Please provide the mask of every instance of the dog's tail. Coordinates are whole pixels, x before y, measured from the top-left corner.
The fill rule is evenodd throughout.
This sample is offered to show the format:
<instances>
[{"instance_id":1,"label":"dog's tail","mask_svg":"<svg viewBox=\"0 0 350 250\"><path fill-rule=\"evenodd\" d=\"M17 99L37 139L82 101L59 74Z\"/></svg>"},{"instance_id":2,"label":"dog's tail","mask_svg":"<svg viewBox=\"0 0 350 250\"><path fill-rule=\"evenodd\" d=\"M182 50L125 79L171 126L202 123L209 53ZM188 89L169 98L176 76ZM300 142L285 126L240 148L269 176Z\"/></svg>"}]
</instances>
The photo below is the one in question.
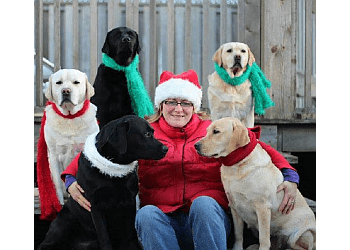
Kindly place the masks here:
<instances>
[{"instance_id":1,"label":"dog's tail","mask_svg":"<svg viewBox=\"0 0 350 250\"><path fill-rule=\"evenodd\" d=\"M47 145L45 139L44 132L44 128L46 120L46 113L44 110L44 114L42 119L39 140L37 145L38 149L37 158L37 178L40 200L41 215L40 218L44 220L52 220L56 218L57 214L62 208L58 199L57 196L55 187L51 177L51 174L49 166Z\"/></svg>"}]
</instances>

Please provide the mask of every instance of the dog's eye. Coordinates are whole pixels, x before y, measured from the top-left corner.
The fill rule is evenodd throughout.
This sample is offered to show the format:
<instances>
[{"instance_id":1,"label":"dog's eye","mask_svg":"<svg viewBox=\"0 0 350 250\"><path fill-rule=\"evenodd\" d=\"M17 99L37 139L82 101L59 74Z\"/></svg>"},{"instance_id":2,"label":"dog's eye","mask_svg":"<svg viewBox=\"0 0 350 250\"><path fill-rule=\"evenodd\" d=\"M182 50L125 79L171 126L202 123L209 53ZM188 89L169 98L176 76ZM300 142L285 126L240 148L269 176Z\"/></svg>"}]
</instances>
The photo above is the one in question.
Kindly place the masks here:
<instances>
[{"instance_id":1,"label":"dog's eye","mask_svg":"<svg viewBox=\"0 0 350 250\"><path fill-rule=\"evenodd\" d=\"M231 53L232 51L232 49L230 49L226 51L228 52L226 53Z\"/></svg>"},{"instance_id":2,"label":"dog's eye","mask_svg":"<svg viewBox=\"0 0 350 250\"><path fill-rule=\"evenodd\" d=\"M247 51L243 49L242 48L241 52L244 53Z\"/></svg>"},{"instance_id":3,"label":"dog's eye","mask_svg":"<svg viewBox=\"0 0 350 250\"><path fill-rule=\"evenodd\" d=\"M75 84L79 84L81 82L77 81L72 82Z\"/></svg>"},{"instance_id":4,"label":"dog's eye","mask_svg":"<svg viewBox=\"0 0 350 250\"><path fill-rule=\"evenodd\" d=\"M145 135L145 137L149 138L150 137L153 135L149 132L148 131Z\"/></svg>"},{"instance_id":5,"label":"dog's eye","mask_svg":"<svg viewBox=\"0 0 350 250\"><path fill-rule=\"evenodd\" d=\"M213 134L217 134L221 132L220 131L215 129L213 130Z\"/></svg>"},{"instance_id":6,"label":"dog's eye","mask_svg":"<svg viewBox=\"0 0 350 250\"><path fill-rule=\"evenodd\" d=\"M58 84L58 85L62 84L62 81L57 81L56 84Z\"/></svg>"}]
</instances>

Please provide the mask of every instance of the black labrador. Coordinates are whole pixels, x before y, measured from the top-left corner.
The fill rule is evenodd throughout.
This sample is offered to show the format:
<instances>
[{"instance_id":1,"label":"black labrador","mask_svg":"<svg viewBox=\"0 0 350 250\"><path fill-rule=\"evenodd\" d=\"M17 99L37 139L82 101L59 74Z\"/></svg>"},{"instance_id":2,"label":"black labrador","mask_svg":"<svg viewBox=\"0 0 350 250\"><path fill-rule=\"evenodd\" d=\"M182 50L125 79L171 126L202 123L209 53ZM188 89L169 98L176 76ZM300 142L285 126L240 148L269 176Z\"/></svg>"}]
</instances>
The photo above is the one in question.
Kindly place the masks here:
<instances>
[{"instance_id":1,"label":"black labrador","mask_svg":"<svg viewBox=\"0 0 350 250\"><path fill-rule=\"evenodd\" d=\"M127 81L124 72L115 70L102 63L99 66L97 74L94 83L95 95L91 98L91 102L97 106L97 118L99 122L100 129L101 128L110 121L116 119L120 118L125 115L135 114L131 105L131 101L127 86ZM105 53L117 63L122 66L128 66L134 59L136 55L140 53L141 50L137 32L127 27L118 27L108 32L102 50L103 53Z\"/></svg>"},{"instance_id":2,"label":"black labrador","mask_svg":"<svg viewBox=\"0 0 350 250\"><path fill-rule=\"evenodd\" d=\"M51 224L48 232L44 240L38 249L75 249L88 250L97 249L110 250L114 249L121 250L141 249L138 242L136 231L134 227L136 212L136 196L138 192L138 180L135 171L136 159L162 159L169 149L153 137L154 131L147 121L134 115L129 115L117 120L112 121L105 125L99 133L91 135L86 141L83 152L79 159L78 166L77 181L84 190L84 195L91 203L91 214L70 197L56 218Z\"/></svg>"}]
</instances>

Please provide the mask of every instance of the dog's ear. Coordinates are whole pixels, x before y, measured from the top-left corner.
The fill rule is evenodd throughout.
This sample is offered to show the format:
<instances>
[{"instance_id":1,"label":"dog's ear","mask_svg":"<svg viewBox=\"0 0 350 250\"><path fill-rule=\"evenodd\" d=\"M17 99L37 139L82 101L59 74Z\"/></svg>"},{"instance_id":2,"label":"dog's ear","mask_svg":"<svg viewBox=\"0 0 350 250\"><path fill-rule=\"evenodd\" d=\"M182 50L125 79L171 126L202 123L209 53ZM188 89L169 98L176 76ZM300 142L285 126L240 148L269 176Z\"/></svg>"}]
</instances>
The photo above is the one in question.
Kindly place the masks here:
<instances>
[{"instance_id":1,"label":"dog's ear","mask_svg":"<svg viewBox=\"0 0 350 250\"><path fill-rule=\"evenodd\" d=\"M50 76L49 80L49 84L45 92L45 96L49 101L53 101L52 88L52 83L53 85L52 80L52 76Z\"/></svg>"},{"instance_id":2,"label":"dog's ear","mask_svg":"<svg viewBox=\"0 0 350 250\"><path fill-rule=\"evenodd\" d=\"M109 34L108 32L104 43L104 44L102 48L102 52L108 55L109 55L110 50L109 47L108 36L109 38Z\"/></svg>"},{"instance_id":3,"label":"dog's ear","mask_svg":"<svg viewBox=\"0 0 350 250\"><path fill-rule=\"evenodd\" d=\"M223 46L219 46L221 47L214 53L212 60L217 63L221 68L222 64L222 54Z\"/></svg>"},{"instance_id":4,"label":"dog's ear","mask_svg":"<svg viewBox=\"0 0 350 250\"><path fill-rule=\"evenodd\" d=\"M249 66L253 66L251 65L255 62L255 58L249 47L248 48L248 62Z\"/></svg>"},{"instance_id":5,"label":"dog's ear","mask_svg":"<svg viewBox=\"0 0 350 250\"><path fill-rule=\"evenodd\" d=\"M139 54L140 54L141 50L140 42L139 41L139 37L137 33L135 31L136 37L136 45L135 43L136 49L136 53Z\"/></svg>"},{"instance_id":6,"label":"dog's ear","mask_svg":"<svg viewBox=\"0 0 350 250\"><path fill-rule=\"evenodd\" d=\"M86 91L86 99L88 99L88 100L95 94L94 87L90 84L86 75L85 73L85 77Z\"/></svg>"},{"instance_id":7,"label":"dog's ear","mask_svg":"<svg viewBox=\"0 0 350 250\"><path fill-rule=\"evenodd\" d=\"M245 127L238 119L234 118L233 120L232 118L232 123L233 131L230 143L229 148L233 151L248 144L250 141L248 131Z\"/></svg>"},{"instance_id":8,"label":"dog's ear","mask_svg":"<svg viewBox=\"0 0 350 250\"><path fill-rule=\"evenodd\" d=\"M127 131L129 130L129 126L128 122L124 121L119 124L115 127L111 127L107 125L106 124L103 130L102 128L101 134L99 138L98 144L99 148L103 148L107 143L111 145L118 154L125 154L127 150Z\"/></svg>"}]
</instances>

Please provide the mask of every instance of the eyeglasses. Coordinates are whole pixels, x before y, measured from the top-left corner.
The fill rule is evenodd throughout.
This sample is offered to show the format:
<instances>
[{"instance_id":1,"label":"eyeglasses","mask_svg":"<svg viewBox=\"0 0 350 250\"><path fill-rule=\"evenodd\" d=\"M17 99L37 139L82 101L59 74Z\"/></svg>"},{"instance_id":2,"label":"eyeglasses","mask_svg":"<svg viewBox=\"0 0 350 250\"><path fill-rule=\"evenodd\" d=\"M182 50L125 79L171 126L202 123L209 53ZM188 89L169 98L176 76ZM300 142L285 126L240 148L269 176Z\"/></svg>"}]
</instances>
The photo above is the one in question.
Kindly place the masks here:
<instances>
[{"instance_id":1,"label":"eyeglasses","mask_svg":"<svg viewBox=\"0 0 350 250\"><path fill-rule=\"evenodd\" d=\"M186 102L184 101L178 102L174 100L173 100L166 101L168 100L164 101L165 104L169 106L176 107L179 103L181 107L186 108L192 107L194 105L190 102Z\"/></svg>"}]
</instances>

